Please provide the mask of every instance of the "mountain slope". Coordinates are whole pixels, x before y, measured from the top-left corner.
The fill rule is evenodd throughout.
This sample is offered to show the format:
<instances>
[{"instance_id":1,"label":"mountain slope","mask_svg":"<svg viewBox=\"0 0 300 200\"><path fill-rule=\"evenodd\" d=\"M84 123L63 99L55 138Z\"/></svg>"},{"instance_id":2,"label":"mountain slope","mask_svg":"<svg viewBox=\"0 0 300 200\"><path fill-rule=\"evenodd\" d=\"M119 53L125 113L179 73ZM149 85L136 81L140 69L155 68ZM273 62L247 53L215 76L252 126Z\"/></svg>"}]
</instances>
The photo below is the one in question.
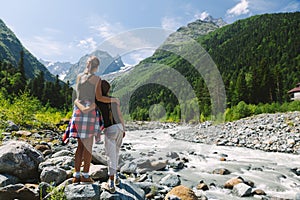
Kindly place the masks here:
<instances>
[{"instance_id":1,"label":"mountain slope","mask_svg":"<svg viewBox=\"0 0 300 200\"><path fill-rule=\"evenodd\" d=\"M45 66L36 59L21 43L12 31L6 26L4 22L0 19L0 60L9 62L13 64L13 66L17 67L17 65L20 59L20 52L23 51L24 53L24 61L25 73L27 77L31 79L32 78L37 77L40 71L44 71L44 76L47 81L55 81L55 76L50 73Z\"/></svg>"},{"instance_id":2,"label":"mountain slope","mask_svg":"<svg viewBox=\"0 0 300 200\"><path fill-rule=\"evenodd\" d=\"M195 54L194 50L185 44L184 37L171 37L181 34L194 39L207 51L217 67L222 77L226 91L226 96L227 106L235 105L241 101L254 104L263 103L281 102L288 101L287 91L295 85L299 81L300 73L300 33L300 12L292 13L269 14L254 16L208 32L208 34L199 34L198 27L208 22L204 22L197 25L197 20L193 25L178 29L176 33L170 35L167 41L172 41L164 44L150 57L140 62L130 74L116 81L115 94L121 98L121 101L129 102L130 112L133 118L146 119L149 117L148 111L151 105L158 104L163 106L168 116L175 116L180 117L180 111L178 111L180 104L176 99L173 91L159 84L148 84L150 80L158 79L161 74L166 72L160 71L165 66L174 69L187 81L192 88L192 92L195 92L197 99L199 111L202 115L207 116L211 114L212 109L211 94L209 91L209 86L204 80L203 74L201 74L195 69L193 64L186 60L181 56L168 51L169 47L185 51L187 53ZM193 59L203 65L208 64L203 58L203 52L199 52L199 56ZM169 77L170 81L177 85L177 88L185 87L182 82L174 78ZM191 104L184 109L192 109L197 106ZM136 84L142 85L138 88L132 87ZM188 95L183 90L182 95ZM217 88L223 85L216 85ZM211 23L209 27L214 27ZM212 78L211 82L215 82Z\"/></svg>"},{"instance_id":3,"label":"mountain slope","mask_svg":"<svg viewBox=\"0 0 300 200\"><path fill-rule=\"evenodd\" d=\"M44 65L45 65L48 70L49 70L51 74L56 75L58 75L60 80L63 80L66 75L73 64L69 62L55 62L45 61L41 59L39 61Z\"/></svg>"},{"instance_id":4,"label":"mountain slope","mask_svg":"<svg viewBox=\"0 0 300 200\"><path fill-rule=\"evenodd\" d=\"M95 74L99 75L106 74L120 70L124 65L122 61L120 55L115 58L114 58L109 54L106 52L100 50L96 50L90 54L84 55L86 56L81 57L79 61L73 65L71 67L66 75L64 79L65 82L69 81L70 85L74 85L76 81L76 78L79 73L83 72L86 66L86 62L88 58L89 57L93 55L97 56L100 60L100 66L97 73Z\"/></svg>"},{"instance_id":5,"label":"mountain slope","mask_svg":"<svg viewBox=\"0 0 300 200\"><path fill-rule=\"evenodd\" d=\"M254 16L247 19L238 21L198 40L209 53L217 65L223 77L227 91L227 96L230 103L234 105L242 100L246 102L255 104L262 103L283 102L289 100L287 93L299 80L300 74L300 25L300 11L293 13L289 13L267 14Z\"/></svg>"}]
</instances>

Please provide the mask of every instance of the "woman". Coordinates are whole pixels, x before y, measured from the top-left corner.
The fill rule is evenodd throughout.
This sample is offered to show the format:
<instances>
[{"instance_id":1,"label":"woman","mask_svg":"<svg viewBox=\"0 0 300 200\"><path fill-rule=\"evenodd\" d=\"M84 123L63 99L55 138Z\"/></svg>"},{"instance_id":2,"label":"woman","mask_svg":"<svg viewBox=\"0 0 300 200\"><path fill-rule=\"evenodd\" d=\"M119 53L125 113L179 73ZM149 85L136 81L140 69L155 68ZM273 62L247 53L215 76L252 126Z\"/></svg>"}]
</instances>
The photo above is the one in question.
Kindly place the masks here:
<instances>
[{"instance_id":1,"label":"woman","mask_svg":"<svg viewBox=\"0 0 300 200\"><path fill-rule=\"evenodd\" d=\"M64 144L68 142L68 137L72 137L77 138L78 144L75 154L75 171L73 175L72 183L94 183L93 179L89 175L89 171L90 165L92 158L92 152L93 138L99 134L100 134L99 113L96 109L95 96L97 100L109 103L111 102L115 102L119 105L119 100L115 98L110 98L102 96L102 92L97 88L101 88L101 81L100 77L95 75L95 73L98 69L100 63L99 59L95 56L91 56L87 61L87 63L85 71L77 76L76 83L76 94L77 98L74 105L73 114L63 140ZM80 173L80 169L82 161L84 162L82 173Z\"/></svg>"},{"instance_id":2,"label":"woman","mask_svg":"<svg viewBox=\"0 0 300 200\"><path fill-rule=\"evenodd\" d=\"M112 193L116 192L115 191L115 185L119 185L120 181L117 172L119 156L120 149L122 144L123 137L125 137L125 127L123 117L119 105L115 103L105 103L97 101L96 103L101 112L103 116L105 130L104 128L105 139L104 141L106 156L107 156L108 172L109 177L108 182L103 184L103 188L107 190ZM109 96L110 84L106 80L102 80L101 87L103 96Z\"/></svg>"}]
</instances>

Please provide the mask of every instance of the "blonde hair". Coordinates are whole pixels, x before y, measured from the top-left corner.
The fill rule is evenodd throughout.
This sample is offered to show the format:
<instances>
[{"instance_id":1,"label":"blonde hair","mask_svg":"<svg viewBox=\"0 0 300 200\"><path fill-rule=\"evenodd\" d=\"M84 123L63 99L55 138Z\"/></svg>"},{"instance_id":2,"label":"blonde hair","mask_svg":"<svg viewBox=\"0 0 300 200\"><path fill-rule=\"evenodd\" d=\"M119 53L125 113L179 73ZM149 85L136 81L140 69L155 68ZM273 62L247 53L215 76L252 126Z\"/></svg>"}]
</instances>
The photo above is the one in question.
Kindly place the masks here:
<instances>
[{"instance_id":1,"label":"blonde hair","mask_svg":"<svg viewBox=\"0 0 300 200\"><path fill-rule=\"evenodd\" d=\"M95 56L90 56L87 61L87 65L85 71L83 72L87 74L90 73L92 70L93 69L99 66L100 64L100 60Z\"/></svg>"}]
</instances>

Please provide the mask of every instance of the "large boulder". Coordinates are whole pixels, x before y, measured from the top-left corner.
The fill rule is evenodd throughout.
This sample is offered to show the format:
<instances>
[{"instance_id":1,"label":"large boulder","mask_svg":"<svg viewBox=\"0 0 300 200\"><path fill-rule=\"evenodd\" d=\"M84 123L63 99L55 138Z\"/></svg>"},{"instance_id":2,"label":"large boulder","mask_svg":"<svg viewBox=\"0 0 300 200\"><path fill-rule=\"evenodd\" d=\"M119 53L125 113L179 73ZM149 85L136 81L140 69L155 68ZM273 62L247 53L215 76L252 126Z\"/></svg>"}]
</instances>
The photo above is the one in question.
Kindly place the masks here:
<instances>
[{"instance_id":1,"label":"large boulder","mask_svg":"<svg viewBox=\"0 0 300 200\"><path fill-rule=\"evenodd\" d=\"M24 199L36 200L40 200L37 186L31 185L15 184L17 185L9 185L4 187L0 187L0 199L6 200L15 199Z\"/></svg>"},{"instance_id":2,"label":"large boulder","mask_svg":"<svg viewBox=\"0 0 300 200\"><path fill-rule=\"evenodd\" d=\"M44 159L43 155L38 151L31 145L25 142L19 141L9 141L0 147L0 174L7 174L12 175L18 177L22 181L35 180L39 178L38 166Z\"/></svg>"},{"instance_id":3,"label":"large boulder","mask_svg":"<svg viewBox=\"0 0 300 200\"><path fill-rule=\"evenodd\" d=\"M187 200L198 200L198 198L194 192L193 191L193 190L185 186L181 185L175 187L166 195L165 200L168 200L170 196L171 197L174 197L172 198L178 197L178 199Z\"/></svg>"}]
</instances>

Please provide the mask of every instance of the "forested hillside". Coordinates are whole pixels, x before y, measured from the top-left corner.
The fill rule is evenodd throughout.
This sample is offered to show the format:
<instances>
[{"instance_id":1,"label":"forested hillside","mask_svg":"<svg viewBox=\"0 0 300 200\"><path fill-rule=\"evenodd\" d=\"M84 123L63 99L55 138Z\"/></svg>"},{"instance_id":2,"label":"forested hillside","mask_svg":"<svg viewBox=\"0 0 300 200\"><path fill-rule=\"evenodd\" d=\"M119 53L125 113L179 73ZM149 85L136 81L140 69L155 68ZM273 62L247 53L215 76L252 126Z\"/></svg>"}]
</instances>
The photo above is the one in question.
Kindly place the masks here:
<instances>
[{"instance_id":1,"label":"forested hillside","mask_svg":"<svg viewBox=\"0 0 300 200\"><path fill-rule=\"evenodd\" d=\"M286 92L294 87L296 83L300 82L300 47L300 12L293 13L267 14L251 17L220 28L205 35L201 35L196 38L197 42L207 51L218 68L223 80L226 92L226 107L230 108L235 106L242 102L255 105L262 104L270 104L274 103L281 104L290 100ZM185 77L192 87L196 95L201 116L208 117L211 113L211 101L209 92L206 84L203 78L188 61L173 53L160 48L150 57L141 62L132 72L132 76L135 80L138 72L143 79L150 79L152 71L144 69L149 68L154 64L166 65L176 70ZM160 104L165 108L168 118L172 120L180 118L179 104L173 92L169 89L160 85L154 84L147 84L137 89L130 98L130 113L132 118L137 119L149 119L148 111L151 105L156 104ZM128 92L119 92L117 87L115 92L120 95L121 100L127 98ZM125 86L119 90L126 91L130 91L132 88ZM119 82L131 80L126 77ZM179 82L177 87L181 87ZM114 84L118 85L118 81Z\"/></svg>"},{"instance_id":2,"label":"forested hillside","mask_svg":"<svg viewBox=\"0 0 300 200\"><path fill-rule=\"evenodd\" d=\"M256 104L261 103L283 102L289 100L287 91L294 87L296 83L300 82L300 21L300 12L294 13L269 14L251 17L245 20L238 21L231 25L222 28L198 40L212 57L222 74L223 80L225 83L229 105L236 105L239 101L243 101Z\"/></svg>"},{"instance_id":3,"label":"forested hillside","mask_svg":"<svg viewBox=\"0 0 300 200\"><path fill-rule=\"evenodd\" d=\"M13 67L17 67L18 62L21 58L20 53L23 52L23 60L24 70L26 77L30 79L33 78L37 77L41 71L45 74L44 75L45 80L50 81L55 81L55 76L51 74L43 64L39 62L37 58L36 58L24 47L23 46L19 40L11 30L6 26L4 22L0 19L0 61L2 62L6 62L10 63Z\"/></svg>"}]
</instances>

